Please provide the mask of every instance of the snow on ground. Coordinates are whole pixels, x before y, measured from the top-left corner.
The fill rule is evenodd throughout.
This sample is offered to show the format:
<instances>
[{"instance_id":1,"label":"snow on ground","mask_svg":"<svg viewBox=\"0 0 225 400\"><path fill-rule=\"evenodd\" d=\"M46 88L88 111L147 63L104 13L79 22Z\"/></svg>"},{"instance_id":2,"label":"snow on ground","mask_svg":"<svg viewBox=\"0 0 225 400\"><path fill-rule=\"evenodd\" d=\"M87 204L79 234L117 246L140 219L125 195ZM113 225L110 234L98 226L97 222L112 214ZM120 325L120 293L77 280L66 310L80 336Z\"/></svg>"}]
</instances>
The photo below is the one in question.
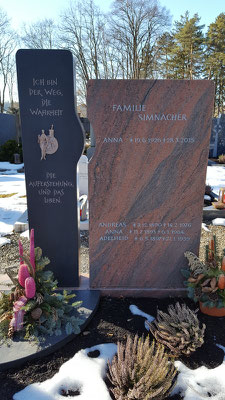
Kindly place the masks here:
<instances>
[{"instance_id":1,"label":"snow on ground","mask_svg":"<svg viewBox=\"0 0 225 400\"><path fill-rule=\"evenodd\" d=\"M4 235L12 232L14 224L25 210L26 210L27 206L27 202L26 197L20 197L26 195L25 178L23 173L17 173L17 169L19 169L24 165L22 164L16 165L5 162L0 162L0 169L7 169L7 171L0 173L0 195L14 194L10 197L0 197L0 246L7 242L7 238L3 238Z\"/></svg>"},{"instance_id":2,"label":"snow on ground","mask_svg":"<svg viewBox=\"0 0 225 400\"><path fill-rule=\"evenodd\" d=\"M150 323L155 319L154 317L140 310L137 306L133 305L130 305L129 308L132 314L134 315L138 315L144 317L146 320L144 323L146 329L149 330L149 327L147 323L146 322L148 321Z\"/></svg>"},{"instance_id":3,"label":"snow on ground","mask_svg":"<svg viewBox=\"0 0 225 400\"><path fill-rule=\"evenodd\" d=\"M224 378L225 374L225 358L223 362L220 366L213 369L209 369L203 366L193 370L185 366L182 362L178 361L175 362L175 365L178 371L178 375L176 384L171 394L171 395L180 394L184 400L203 400L204 398L208 399L209 398L215 400L225 400L225 382ZM142 316L151 322L155 319L148 314L142 312L139 308L132 304L129 308L134 315L138 315ZM225 347L221 345L217 344L217 346L225 352ZM148 326L145 325L146 329L149 330Z\"/></svg>"},{"instance_id":4,"label":"snow on ground","mask_svg":"<svg viewBox=\"0 0 225 400\"><path fill-rule=\"evenodd\" d=\"M219 190L221 187L225 187L225 166L209 166L207 167L206 184L211 186L212 187L212 191L218 195L219 194Z\"/></svg>"},{"instance_id":5,"label":"snow on ground","mask_svg":"<svg viewBox=\"0 0 225 400\"><path fill-rule=\"evenodd\" d=\"M203 366L196 369L192 370L187 367L180 361L176 361L175 365L179 372L177 382L175 387L173 390L172 395L180 393L179 394L184 397L184 400L201 400L206 399L221 400L225 400L225 382L224 378L225 374L225 361L219 366L213 369L209 369Z\"/></svg>"},{"instance_id":6,"label":"snow on ground","mask_svg":"<svg viewBox=\"0 0 225 400\"><path fill-rule=\"evenodd\" d=\"M16 393L13 397L14 400L58 400L66 398L60 394L64 391L66 395L68 390L79 391L80 395L70 396L68 397L80 400L111 400L110 394L104 381L108 359L110 362L117 351L117 346L112 343L107 344L103 344L82 350L75 354L75 356L60 367L59 372L55 374L52 378L40 383L31 384L21 391ZM97 350L101 353L97 358L89 358L87 353Z\"/></svg>"},{"instance_id":7,"label":"snow on ground","mask_svg":"<svg viewBox=\"0 0 225 400\"><path fill-rule=\"evenodd\" d=\"M220 226L218 225L222 226L221 225L225 226L225 218L217 218L213 220L212 219L212 224L216 226Z\"/></svg>"},{"instance_id":8,"label":"snow on ground","mask_svg":"<svg viewBox=\"0 0 225 400\"><path fill-rule=\"evenodd\" d=\"M8 175L6 174L11 174L16 172L17 174L17 170L19 170L24 167L24 166L23 162L22 164L12 164L8 162L0 162L0 172L2 169L2 173Z\"/></svg>"}]
</instances>

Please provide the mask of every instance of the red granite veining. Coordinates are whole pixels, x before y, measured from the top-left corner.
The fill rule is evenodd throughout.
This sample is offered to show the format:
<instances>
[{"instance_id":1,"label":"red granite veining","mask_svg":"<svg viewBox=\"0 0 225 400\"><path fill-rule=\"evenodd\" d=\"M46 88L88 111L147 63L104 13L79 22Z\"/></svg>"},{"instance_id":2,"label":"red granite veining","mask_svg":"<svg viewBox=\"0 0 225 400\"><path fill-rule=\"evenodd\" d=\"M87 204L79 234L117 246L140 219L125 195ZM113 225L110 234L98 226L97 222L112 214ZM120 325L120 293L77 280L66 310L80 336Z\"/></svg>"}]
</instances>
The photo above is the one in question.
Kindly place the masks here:
<instances>
[{"instance_id":1,"label":"red granite veining","mask_svg":"<svg viewBox=\"0 0 225 400\"><path fill-rule=\"evenodd\" d=\"M178 289L183 287L183 279L179 270L187 265L184 253L187 250L198 253L201 225L202 211L212 112L214 88L212 82L204 80L200 81L120 80L97 80L88 82L88 117L94 130L96 141L96 149L89 166L90 241L90 279L92 288L125 288Z\"/></svg>"}]
</instances>

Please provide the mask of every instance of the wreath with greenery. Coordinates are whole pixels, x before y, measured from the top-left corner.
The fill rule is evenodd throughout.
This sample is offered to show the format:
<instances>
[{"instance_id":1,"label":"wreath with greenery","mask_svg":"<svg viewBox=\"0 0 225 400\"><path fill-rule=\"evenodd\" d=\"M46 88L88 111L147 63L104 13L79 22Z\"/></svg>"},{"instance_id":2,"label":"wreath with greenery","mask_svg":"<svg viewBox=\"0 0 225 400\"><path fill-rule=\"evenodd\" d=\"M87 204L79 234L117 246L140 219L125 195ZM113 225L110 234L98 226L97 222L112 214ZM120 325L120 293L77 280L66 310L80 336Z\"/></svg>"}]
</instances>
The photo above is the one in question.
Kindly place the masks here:
<instances>
[{"instance_id":1,"label":"wreath with greenery","mask_svg":"<svg viewBox=\"0 0 225 400\"><path fill-rule=\"evenodd\" d=\"M186 279L185 283L188 289L188 297L194 300L195 302L200 301L204 307L212 308L213 307L221 308L225 307L225 250L223 250L224 254L224 257L219 257L217 253L216 237L212 236L209 241L209 243L206 247L206 260L204 264L194 253L188 251L184 253L189 263L189 270L183 268L181 271L183 275Z\"/></svg>"},{"instance_id":2,"label":"wreath with greenery","mask_svg":"<svg viewBox=\"0 0 225 400\"><path fill-rule=\"evenodd\" d=\"M28 340L39 337L43 338L47 335L61 335L64 331L68 334L77 333L81 332L79 326L83 321L79 316L78 311L76 317L73 311L81 305L82 301L77 301L71 304L71 300L75 295L70 293L65 290L61 291L57 290L57 282L52 271L44 269L51 262L47 257L43 257L41 247L34 248L34 230L32 229L30 235L30 255L23 254L23 246L19 240L19 248L20 264L18 270L18 275L13 280L14 286L9 293L5 292L1 292L0 303L0 340L4 341L9 338L13 339L14 335L19 336L26 340Z\"/></svg>"}]
</instances>

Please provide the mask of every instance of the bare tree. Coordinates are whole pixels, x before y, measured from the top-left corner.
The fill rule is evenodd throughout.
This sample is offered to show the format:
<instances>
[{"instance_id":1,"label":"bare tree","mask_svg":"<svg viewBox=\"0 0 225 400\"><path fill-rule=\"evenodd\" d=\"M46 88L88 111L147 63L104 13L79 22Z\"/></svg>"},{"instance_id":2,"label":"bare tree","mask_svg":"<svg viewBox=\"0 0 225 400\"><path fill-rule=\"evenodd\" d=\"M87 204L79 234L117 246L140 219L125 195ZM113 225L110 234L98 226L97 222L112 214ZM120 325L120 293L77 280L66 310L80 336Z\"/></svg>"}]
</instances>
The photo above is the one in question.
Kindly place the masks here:
<instances>
[{"instance_id":1,"label":"bare tree","mask_svg":"<svg viewBox=\"0 0 225 400\"><path fill-rule=\"evenodd\" d=\"M5 97L7 86L10 86L10 76L13 72L14 62L13 56L17 43L18 38L15 32L11 29L10 25L10 21L8 18L6 13L0 8L0 112L3 112L4 110Z\"/></svg>"},{"instance_id":2,"label":"bare tree","mask_svg":"<svg viewBox=\"0 0 225 400\"><path fill-rule=\"evenodd\" d=\"M45 18L47 19L40 20L34 23L28 25L24 24L22 29L23 33L21 36L21 40L27 48L42 49L51 49L57 47L57 28L53 20Z\"/></svg>"},{"instance_id":3,"label":"bare tree","mask_svg":"<svg viewBox=\"0 0 225 400\"><path fill-rule=\"evenodd\" d=\"M154 66L156 54L156 39L170 26L171 20L170 14L165 8L160 6L157 1L153 0L146 1L144 0L114 0L112 7L111 30L111 35L115 39L120 56L120 62L122 70L122 78L134 79L154 77Z\"/></svg>"},{"instance_id":4,"label":"bare tree","mask_svg":"<svg viewBox=\"0 0 225 400\"><path fill-rule=\"evenodd\" d=\"M107 30L107 18L94 3L93 0L89 0L85 2L75 1L70 3L70 7L62 14L61 19L60 32L61 46L64 48L70 49L76 58L77 74L79 85L79 93L85 99L86 84L89 79L110 78L116 78L118 75L118 67L115 63L115 47L113 44L114 39L109 38Z\"/></svg>"}]
</instances>

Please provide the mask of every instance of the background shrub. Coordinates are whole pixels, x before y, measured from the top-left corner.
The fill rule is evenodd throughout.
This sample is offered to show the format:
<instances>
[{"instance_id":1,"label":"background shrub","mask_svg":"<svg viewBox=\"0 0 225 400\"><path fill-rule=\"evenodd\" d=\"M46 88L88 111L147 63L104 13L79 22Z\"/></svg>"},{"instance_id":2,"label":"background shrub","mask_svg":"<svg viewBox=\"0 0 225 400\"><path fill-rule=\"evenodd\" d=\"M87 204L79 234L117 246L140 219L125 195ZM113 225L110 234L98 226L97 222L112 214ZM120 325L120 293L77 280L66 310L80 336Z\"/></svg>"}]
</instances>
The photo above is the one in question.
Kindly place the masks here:
<instances>
[{"instance_id":1,"label":"background shrub","mask_svg":"<svg viewBox=\"0 0 225 400\"><path fill-rule=\"evenodd\" d=\"M16 140L11 139L11 140L6 141L4 144L0 146L0 161L7 161L11 163L14 163L14 154L17 153L20 155L21 162L23 162L22 144L18 144Z\"/></svg>"}]
</instances>

